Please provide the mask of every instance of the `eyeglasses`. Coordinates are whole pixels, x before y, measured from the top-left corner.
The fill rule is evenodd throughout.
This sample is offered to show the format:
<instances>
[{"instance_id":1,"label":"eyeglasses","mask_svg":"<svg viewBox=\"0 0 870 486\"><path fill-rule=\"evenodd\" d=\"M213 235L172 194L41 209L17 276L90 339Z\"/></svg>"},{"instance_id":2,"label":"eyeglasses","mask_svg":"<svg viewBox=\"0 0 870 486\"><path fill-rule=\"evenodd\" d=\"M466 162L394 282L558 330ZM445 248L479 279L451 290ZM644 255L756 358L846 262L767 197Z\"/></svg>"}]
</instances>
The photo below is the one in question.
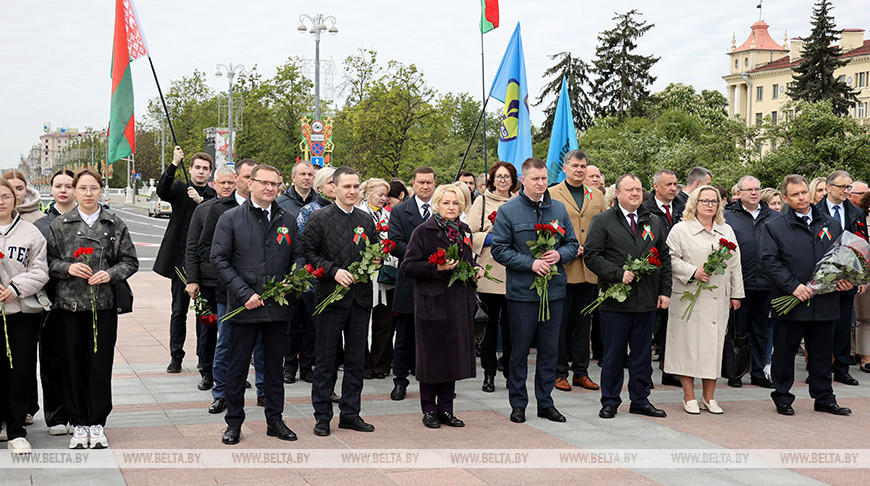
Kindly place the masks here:
<instances>
[{"instance_id":1,"label":"eyeglasses","mask_svg":"<svg viewBox=\"0 0 870 486\"><path fill-rule=\"evenodd\" d=\"M513 178L509 175L496 175L495 174L494 179L503 181L510 180Z\"/></svg>"},{"instance_id":2,"label":"eyeglasses","mask_svg":"<svg viewBox=\"0 0 870 486\"><path fill-rule=\"evenodd\" d=\"M14 200L14 196L10 195L2 195L4 196L0 196L0 200L2 200L5 204Z\"/></svg>"},{"instance_id":3,"label":"eyeglasses","mask_svg":"<svg viewBox=\"0 0 870 486\"><path fill-rule=\"evenodd\" d=\"M858 196L858 197L862 196L868 192L864 191L860 192L856 191L851 191L851 194L854 196Z\"/></svg>"},{"instance_id":4,"label":"eyeglasses","mask_svg":"<svg viewBox=\"0 0 870 486\"><path fill-rule=\"evenodd\" d=\"M739 189L742 193L743 191L753 193L760 192L761 190L761 188L741 188Z\"/></svg>"},{"instance_id":5,"label":"eyeglasses","mask_svg":"<svg viewBox=\"0 0 870 486\"><path fill-rule=\"evenodd\" d=\"M853 185L849 184L829 184L829 186L836 187L842 190L847 191L851 191Z\"/></svg>"},{"instance_id":6,"label":"eyeglasses","mask_svg":"<svg viewBox=\"0 0 870 486\"><path fill-rule=\"evenodd\" d=\"M280 186L281 182L263 181L265 180L255 179L250 179L252 180L259 183L271 188L276 189Z\"/></svg>"},{"instance_id":7,"label":"eyeglasses","mask_svg":"<svg viewBox=\"0 0 870 486\"><path fill-rule=\"evenodd\" d=\"M76 189L79 193L83 194L92 193L96 193L101 190L101 187L97 186L86 187L84 186L78 186L80 187L76 187Z\"/></svg>"},{"instance_id":8,"label":"eyeglasses","mask_svg":"<svg viewBox=\"0 0 870 486\"><path fill-rule=\"evenodd\" d=\"M710 206L718 205L719 201L720 200L710 199L700 199L699 198L698 203L703 205Z\"/></svg>"}]
</instances>

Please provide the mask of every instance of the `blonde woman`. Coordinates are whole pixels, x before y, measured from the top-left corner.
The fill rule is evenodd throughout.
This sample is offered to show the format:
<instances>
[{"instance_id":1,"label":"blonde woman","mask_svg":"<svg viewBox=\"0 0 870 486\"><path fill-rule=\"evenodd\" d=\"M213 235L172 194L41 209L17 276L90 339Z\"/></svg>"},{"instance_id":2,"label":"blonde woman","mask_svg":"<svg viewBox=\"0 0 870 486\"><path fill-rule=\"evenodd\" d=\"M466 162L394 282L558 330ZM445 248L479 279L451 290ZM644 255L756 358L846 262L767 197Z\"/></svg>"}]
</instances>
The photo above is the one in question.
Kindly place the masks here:
<instances>
[{"instance_id":1,"label":"blonde woman","mask_svg":"<svg viewBox=\"0 0 870 486\"><path fill-rule=\"evenodd\" d=\"M765 203L773 210L778 212L782 211L783 204L783 200L781 192L773 188L764 188L761 192L760 200Z\"/></svg>"},{"instance_id":2,"label":"blonde woman","mask_svg":"<svg viewBox=\"0 0 870 486\"><path fill-rule=\"evenodd\" d=\"M719 247L720 238L736 244L736 237L731 227L725 223L721 198L718 189L705 184L690 195L681 220L669 232L667 242L670 252L673 281L673 297L669 308L664 371L679 376L684 392L683 406L687 413L699 414L701 408L716 414L724 413L714 398L715 385L721 369L724 340L729 317L729 308L738 309L744 294L739 248L734 251L723 274L708 275L703 268L710 253ZM693 311L688 320L682 319L689 302L680 298L684 291L694 292L698 287L700 281L717 287L711 290L701 290ZM702 378L703 396L696 400L694 389L694 378Z\"/></svg>"},{"instance_id":3,"label":"blonde woman","mask_svg":"<svg viewBox=\"0 0 870 486\"><path fill-rule=\"evenodd\" d=\"M38 191L32 187L28 187L26 178L20 171L14 170L10 170L3 174L3 179L8 180L14 189L16 200L16 210L22 220L32 223L46 215L42 212L40 196Z\"/></svg>"},{"instance_id":4,"label":"blonde woman","mask_svg":"<svg viewBox=\"0 0 870 486\"><path fill-rule=\"evenodd\" d=\"M812 196L813 204L818 204L827 194L827 186L825 177L816 177L810 182L809 187L810 195Z\"/></svg>"}]
</instances>

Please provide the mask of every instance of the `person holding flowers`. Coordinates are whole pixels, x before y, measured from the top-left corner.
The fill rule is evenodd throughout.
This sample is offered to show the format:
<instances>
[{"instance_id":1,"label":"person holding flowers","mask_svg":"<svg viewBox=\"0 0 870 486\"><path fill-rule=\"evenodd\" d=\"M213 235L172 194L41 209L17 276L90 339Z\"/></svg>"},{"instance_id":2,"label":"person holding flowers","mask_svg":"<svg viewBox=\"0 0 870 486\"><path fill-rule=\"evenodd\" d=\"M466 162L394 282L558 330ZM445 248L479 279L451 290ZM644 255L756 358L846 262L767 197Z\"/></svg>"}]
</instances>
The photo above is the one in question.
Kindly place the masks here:
<instances>
[{"instance_id":1,"label":"person holding flowers","mask_svg":"<svg viewBox=\"0 0 870 486\"><path fill-rule=\"evenodd\" d=\"M518 196L502 204L494 223L492 242L492 254L495 260L506 267L506 297L511 318L510 325L511 354L509 364L508 387L511 410L510 421L517 423L525 423L525 409L529 400L525 385L528 369L528 356L533 338L537 338L535 389L538 417L557 422L566 422L565 418L555 407L551 394L556 382L556 368L559 332L562 320L562 307L567 280L563 266L576 257L579 251L579 244L565 206L560 202L552 200L547 190L547 166L541 159L532 157L525 160L521 167L521 189ZM537 255L529 244L544 240L543 230L536 230L536 225L549 225L562 230L546 237L546 246L552 241L552 248ZM541 320L542 309L546 318Z\"/></svg>"},{"instance_id":2,"label":"person holding flowers","mask_svg":"<svg viewBox=\"0 0 870 486\"><path fill-rule=\"evenodd\" d=\"M423 414L422 423L429 428L439 428L442 424L452 427L462 427L465 423L453 415L453 401L456 381L474 377L476 373L476 359L474 347L474 323L476 280L484 275L484 269L474 262L470 228L459 220L459 215L469 206L464 191L453 184L437 186L431 200L434 215L414 230L401 265L403 273L414 281L414 303L416 354L416 378L420 385L420 397ZM472 267L475 275L466 281L457 280L449 284L463 262L466 268ZM454 244L458 250L456 259L450 259L447 255Z\"/></svg>"},{"instance_id":3,"label":"person holding flowers","mask_svg":"<svg viewBox=\"0 0 870 486\"><path fill-rule=\"evenodd\" d=\"M8 448L13 455L31 453L31 446L26 438L25 421L31 405L31 397L35 392L36 380L37 344L41 314L22 313L20 299L31 296L43 288L49 279L46 257L46 240L34 225L22 219L18 213L14 189L7 179L0 179L0 307L2 314L2 332L3 350L0 367L0 421L5 422Z\"/></svg>"},{"instance_id":4,"label":"person holding flowers","mask_svg":"<svg viewBox=\"0 0 870 486\"><path fill-rule=\"evenodd\" d=\"M53 307L58 313L63 342L64 376L64 400L74 432L69 448L106 448L108 444L103 428L112 409L111 379L118 320L114 296L114 285L132 276L139 269L139 263L128 228L123 220L99 205L103 190L103 179L94 169L84 169L76 174L73 181L78 207L57 217L49 226L48 247L48 259L51 278L56 279L56 290Z\"/></svg>"},{"instance_id":5,"label":"person holding flowers","mask_svg":"<svg viewBox=\"0 0 870 486\"><path fill-rule=\"evenodd\" d=\"M671 228L667 238L673 278L672 289L677 298L670 304L666 340L667 352L664 363L664 372L678 375L684 392L683 405L686 413L699 414L702 409L718 415L724 412L714 398L716 380L721 370L724 341L729 318L729 308L739 309L744 294L740 255L734 230L725 222L722 203L717 190L711 186L701 186L690 195L682 214L682 220ZM703 395L696 400L693 381L696 377L702 380Z\"/></svg>"}]
</instances>

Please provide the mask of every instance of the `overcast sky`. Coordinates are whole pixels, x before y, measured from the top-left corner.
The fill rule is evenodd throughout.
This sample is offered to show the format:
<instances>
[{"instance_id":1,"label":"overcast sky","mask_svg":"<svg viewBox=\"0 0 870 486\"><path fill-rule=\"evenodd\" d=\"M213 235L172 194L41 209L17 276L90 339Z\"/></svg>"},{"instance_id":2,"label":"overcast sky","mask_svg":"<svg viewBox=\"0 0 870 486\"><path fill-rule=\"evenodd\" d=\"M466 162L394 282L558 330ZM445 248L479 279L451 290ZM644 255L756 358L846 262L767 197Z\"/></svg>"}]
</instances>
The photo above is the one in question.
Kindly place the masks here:
<instances>
[{"instance_id":1,"label":"overcast sky","mask_svg":"<svg viewBox=\"0 0 870 486\"><path fill-rule=\"evenodd\" d=\"M207 73L209 83L218 90L226 90L227 79L214 77L216 63L239 63L249 68L255 66L267 78L290 56L314 58L314 38L296 32L300 13L335 15L339 32L335 37L324 35L321 44L321 58L334 60L339 70L343 59L360 48L377 49L380 61L395 60L419 66L429 84L440 92L468 92L477 97L481 95L479 0L410 1L406 0L324 0L312 3L293 0L207 1L139 0L135 2L150 51L164 90L175 80L198 69ZM0 23L0 64L3 74L0 89L0 167L12 168L37 140L46 121L54 127L105 127L109 114L110 68L115 0L79 0L71 3L52 0L6 1ZM611 0L606 2L581 0L500 0L500 27L485 35L487 90L516 23L521 22L530 97L537 95L543 85L542 72L553 63L547 56L566 50L588 61L593 58L598 32L614 27L613 16L636 7L654 27L639 42L639 53L661 56L652 73L658 78L652 89L657 92L672 82L691 84L697 89L725 90L721 77L728 71L727 55L734 32L739 46L750 34L750 25L759 19L758 0ZM809 35L812 0L764 2L763 15L774 41L781 42L786 31L789 37ZM870 13L865 0L833 0L837 27L870 29ZM147 101L158 94L146 59L132 64L137 120L144 112ZM542 110L532 107L532 122L539 126Z\"/></svg>"}]
</instances>

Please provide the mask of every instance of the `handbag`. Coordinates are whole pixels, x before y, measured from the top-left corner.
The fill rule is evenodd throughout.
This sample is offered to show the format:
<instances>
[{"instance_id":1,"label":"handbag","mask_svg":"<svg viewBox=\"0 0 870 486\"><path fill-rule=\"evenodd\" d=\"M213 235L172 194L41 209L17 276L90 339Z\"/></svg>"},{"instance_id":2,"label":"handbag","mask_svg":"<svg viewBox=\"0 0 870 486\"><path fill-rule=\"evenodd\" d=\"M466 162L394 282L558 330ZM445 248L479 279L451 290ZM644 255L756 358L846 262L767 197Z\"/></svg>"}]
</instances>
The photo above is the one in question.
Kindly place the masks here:
<instances>
[{"instance_id":1,"label":"handbag","mask_svg":"<svg viewBox=\"0 0 870 486\"><path fill-rule=\"evenodd\" d=\"M748 333L738 333L737 328L741 321L739 312L732 310L729 321L729 332L725 335L722 363L722 368L721 377L728 379L739 379L749 372L751 365L751 348Z\"/></svg>"},{"instance_id":2,"label":"handbag","mask_svg":"<svg viewBox=\"0 0 870 486\"><path fill-rule=\"evenodd\" d=\"M474 322L474 334L476 343L480 345L484 339L486 328L489 318L486 307L479 298L476 298L476 306L473 320Z\"/></svg>"},{"instance_id":3,"label":"handbag","mask_svg":"<svg viewBox=\"0 0 870 486\"><path fill-rule=\"evenodd\" d=\"M40 289L36 294L31 295L19 299L19 303L21 308L21 312L25 314L37 314L50 311L52 303L44 289Z\"/></svg>"},{"instance_id":4,"label":"handbag","mask_svg":"<svg viewBox=\"0 0 870 486\"><path fill-rule=\"evenodd\" d=\"M383 265L379 270L377 278L377 282L382 284L389 285L395 285L397 277L397 267L387 265Z\"/></svg>"},{"instance_id":5,"label":"handbag","mask_svg":"<svg viewBox=\"0 0 870 486\"><path fill-rule=\"evenodd\" d=\"M133 292L127 280L125 279L113 285L113 289L117 314L123 314L132 312L133 308ZM109 230L110 242L112 250L112 260L114 260L115 236L115 227L114 218Z\"/></svg>"}]
</instances>

